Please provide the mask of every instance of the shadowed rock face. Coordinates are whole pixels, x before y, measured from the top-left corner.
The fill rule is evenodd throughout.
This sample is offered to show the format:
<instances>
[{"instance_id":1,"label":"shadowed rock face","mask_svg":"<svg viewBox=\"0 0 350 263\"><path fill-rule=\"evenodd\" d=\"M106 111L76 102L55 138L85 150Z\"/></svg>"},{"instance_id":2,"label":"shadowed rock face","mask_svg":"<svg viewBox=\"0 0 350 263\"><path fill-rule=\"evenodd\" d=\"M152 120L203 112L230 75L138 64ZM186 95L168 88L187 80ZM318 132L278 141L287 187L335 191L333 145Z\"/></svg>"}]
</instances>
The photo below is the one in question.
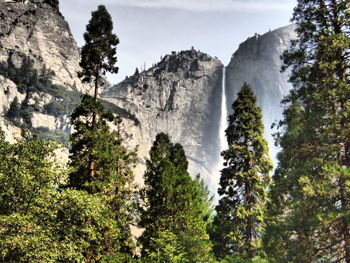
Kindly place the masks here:
<instances>
[{"instance_id":1,"label":"shadowed rock face","mask_svg":"<svg viewBox=\"0 0 350 263\"><path fill-rule=\"evenodd\" d=\"M219 152L218 132L221 98L222 70L223 66L219 60L193 49L188 51L184 51L165 56L162 61L155 66L141 73L136 73L119 84L101 94L103 98L126 110L136 118L138 122L124 122L124 130L133 135L130 139L131 145L139 145L139 155L143 160L143 164L157 133L164 132L169 134L173 142L178 142L183 145L190 163L190 171L193 176L199 172L210 184L211 170L216 163ZM143 168L141 164L137 175L141 175Z\"/></svg>"},{"instance_id":2,"label":"shadowed rock face","mask_svg":"<svg viewBox=\"0 0 350 263\"><path fill-rule=\"evenodd\" d=\"M231 106L237 94L245 82L251 85L257 97L258 105L262 108L263 114L263 119L265 127L265 134L269 144L271 154L274 158L278 150L274 145L271 126L275 121L281 119L283 109L280 103L282 99L288 92L292 85L288 81L288 73L281 73L282 60L280 58L284 51L289 48L291 40L297 38L293 24L267 33L261 36L257 35L247 40L240 45L238 50L234 53L228 66L226 72L226 89L229 113L232 112Z\"/></svg>"},{"instance_id":3,"label":"shadowed rock face","mask_svg":"<svg viewBox=\"0 0 350 263\"><path fill-rule=\"evenodd\" d=\"M28 0L20 1L0 0L0 61L7 61L10 53L12 53L12 61L16 66L20 66L24 57L29 57L34 63L34 67L38 69L42 68L44 64L49 68L55 72L54 83L70 88L74 86L81 91L83 87L76 73L79 69L79 65L80 57L78 48L75 41L72 36L68 24L58 10L58 0Z\"/></svg>"}]
</instances>

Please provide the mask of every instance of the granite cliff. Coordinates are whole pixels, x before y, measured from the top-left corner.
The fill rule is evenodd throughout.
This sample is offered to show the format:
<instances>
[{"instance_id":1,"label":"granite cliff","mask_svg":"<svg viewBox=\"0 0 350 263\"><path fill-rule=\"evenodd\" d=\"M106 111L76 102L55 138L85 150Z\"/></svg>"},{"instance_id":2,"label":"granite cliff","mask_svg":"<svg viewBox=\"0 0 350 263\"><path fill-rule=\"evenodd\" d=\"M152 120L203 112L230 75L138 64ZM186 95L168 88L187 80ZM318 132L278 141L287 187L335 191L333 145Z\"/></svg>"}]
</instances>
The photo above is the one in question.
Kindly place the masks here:
<instances>
[{"instance_id":1,"label":"granite cliff","mask_svg":"<svg viewBox=\"0 0 350 263\"><path fill-rule=\"evenodd\" d=\"M269 143L271 156L275 157L278 150L274 145L274 140L272 134L276 131L271 129L271 125L276 121L281 119L283 109L280 103L282 99L288 92L292 85L288 81L288 72L281 73L281 69L282 63L281 56L285 50L289 47L291 40L297 37L294 25L289 25L261 35L256 34L255 36L248 39L240 45L238 50L234 53L226 70L226 90L228 105L228 112L231 113L231 106L244 82L250 84L257 97L258 105L262 108L263 114L263 119L265 127L265 135Z\"/></svg>"},{"instance_id":2,"label":"granite cliff","mask_svg":"<svg viewBox=\"0 0 350 263\"><path fill-rule=\"evenodd\" d=\"M0 5L0 59L1 67L0 86L0 100L2 104L0 110L2 126L10 140L20 135L17 127L25 122L32 128L43 128L51 130L58 130L69 131L67 114L69 110L58 110L58 104L68 102L61 98L67 95L75 98L68 103L74 104L79 99L78 93L87 89L81 83L76 73L79 69L79 63L80 59L79 50L72 36L68 25L64 18L59 11L58 0L23 0L19 1L7 0L1 0ZM20 116L15 123L6 121L4 117L16 97L18 106L27 117ZM43 84L43 74L50 75L50 83ZM23 84L23 78L32 79ZM53 111L47 109L51 107L56 106ZM65 91L70 91L64 95Z\"/></svg>"},{"instance_id":3,"label":"granite cliff","mask_svg":"<svg viewBox=\"0 0 350 263\"><path fill-rule=\"evenodd\" d=\"M173 141L181 143L184 147L190 163L190 171L192 175L199 173L211 184L211 168L216 164L220 149L218 139L218 132L222 86L222 65L220 61L193 49L176 53L165 56L156 66L140 73L136 71L134 75L126 79L103 93L100 97L128 111L138 121L124 121L124 130L131 135L128 142L132 145L139 145L139 154L141 161L137 174L141 175L144 168L145 159L157 133L162 132L168 133Z\"/></svg>"},{"instance_id":4,"label":"granite cliff","mask_svg":"<svg viewBox=\"0 0 350 263\"><path fill-rule=\"evenodd\" d=\"M126 110L138 120L137 125L129 121L124 123L124 130L131 135L129 142L132 146L139 145L139 155L142 161L136 174L141 175L144 168L144 160L157 133L162 131L169 133L173 140L183 144L190 162L190 171L192 175L199 173L205 178L210 188L214 193L218 185L222 161L219 157L221 149L225 144L224 130L226 129L226 116L220 117L231 113L231 106L244 82L250 83L257 96L259 105L263 111L263 118L265 126L265 135L269 143L271 154L274 158L278 150L274 145L272 123L281 119L283 109L280 102L292 86L288 83L288 72L280 73L282 62L280 57L290 44L291 39L295 38L294 26L290 25L261 35L256 35L243 42L233 56L223 75L223 66L219 61L193 49L169 55L154 67L141 73L137 73L103 93L102 97L112 103ZM224 84L225 94L222 94Z\"/></svg>"},{"instance_id":5,"label":"granite cliff","mask_svg":"<svg viewBox=\"0 0 350 263\"><path fill-rule=\"evenodd\" d=\"M59 11L58 1L48 0L34 0L16 1L2 0L0 3L0 17L1 21L0 28L0 61L7 61L11 53L11 59L14 64L19 67L25 57L29 57L33 62L35 68L39 69L44 65L54 71L53 82L55 84L63 85L67 88L76 88L83 91L83 87L76 73L79 68L80 55L77 45L70 31L68 24Z\"/></svg>"}]
</instances>

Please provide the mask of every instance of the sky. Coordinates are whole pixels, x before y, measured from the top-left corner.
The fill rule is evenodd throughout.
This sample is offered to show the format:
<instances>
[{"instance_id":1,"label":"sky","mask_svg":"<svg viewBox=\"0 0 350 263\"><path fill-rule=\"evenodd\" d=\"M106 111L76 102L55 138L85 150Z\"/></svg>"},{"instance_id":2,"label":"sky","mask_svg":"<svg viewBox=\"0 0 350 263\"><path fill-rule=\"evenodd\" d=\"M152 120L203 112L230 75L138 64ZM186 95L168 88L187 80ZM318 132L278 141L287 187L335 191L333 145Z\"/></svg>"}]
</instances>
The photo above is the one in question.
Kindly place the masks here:
<instances>
[{"instance_id":1,"label":"sky","mask_svg":"<svg viewBox=\"0 0 350 263\"><path fill-rule=\"evenodd\" d=\"M73 35L80 47L84 44L83 34L86 26L91 16L91 11L96 10L99 4L104 4L112 17L114 26L114 32L120 39L117 51L119 74L107 76L111 83L115 84L134 73L136 67L148 68L160 61L161 57L174 51L179 51L194 48L220 59L224 65L228 64L232 55L238 48L239 44L256 33L261 34L289 24L296 1L292 0L60 0L60 10L69 24Z\"/></svg>"}]
</instances>

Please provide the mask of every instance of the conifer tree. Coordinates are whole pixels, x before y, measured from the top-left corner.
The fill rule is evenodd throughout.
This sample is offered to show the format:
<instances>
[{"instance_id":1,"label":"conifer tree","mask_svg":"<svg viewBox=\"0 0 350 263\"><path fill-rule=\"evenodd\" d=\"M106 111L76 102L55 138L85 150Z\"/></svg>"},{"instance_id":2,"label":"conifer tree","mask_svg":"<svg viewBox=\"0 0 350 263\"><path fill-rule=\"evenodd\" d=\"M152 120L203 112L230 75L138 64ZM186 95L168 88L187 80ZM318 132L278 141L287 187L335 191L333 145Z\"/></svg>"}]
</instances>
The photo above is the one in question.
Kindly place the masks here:
<instances>
[{"instance_id":1,"label":"conifer tree","mask_svg":"<svg viewBox=\"0 0 350 263\"><path fill-rule=\"evenodd\" d=\"M269 221L266 235L264 239L265 249L272 259L281 262L350 262L350 226L349 222L350 204L350 118L350 82L349 78L350 62L350 2L343 0L299 0L294 12L293 20L297 27L298 39L293 42L291 48L284 55L285 68L290 67L292 71L290 80L294 88L283 102L288 106L284 113L284 118L280 124L283 128L277 139L283 150L278 156L279 166L274 176L274 182L271 191L271 201L269 205Z\"/></svg>"},{"instance_id":2,"label":"conifer tree","mask_svg":"<svg viewBox=\"0 0 350 263\"><path fill-rule=\"evenodd\" d=\"M136 163L137 157L135 151L130 151L123 145L123 141L118 131L110 131L108 123L109 121L118 125L121 120L109 112L105 112L102 105L98 102L95 104L92 103L93 98L89 96L84 96L81 104L75 110L72 115L72 123L75 130L70 139L72 146L70 150L70 164L72 171L69 175L69 186L79 190L85 190L91 194L103 195L103 199L111 210L115 213L115 217L124 236L121 236L121 248L123 252L131 253L134 247L131 236L129 225L132 220L130 213L132 209L134 187L133 186L133 174L132 169ZM91 130L91 123L85 120L91 115L91 107L95 107L96 112L99 117L96 123L96 128ZM91 152L93 152L95 165L94 177L91 178L89 174L89 163Z\"/></svg>"},{"instance_id":3,"label":"conifer tree","mask_svg":"<svg viewBox=\"0 0 350 263\"><path fill-rule=\"evenodd\" d=\"M167 257L177 258L177 262L211 262L211 246L206 229L210 219L210 201L208 198L208 191L203 187L203 183L198 179L192 180L187 171L188 164L183 147L179 144L173 144L165 133L161 133L156 136L156 139L150 151L150 158L147 162L147 169L144 176L145 180L145 187L143 191L143 200L145 208L142 212L141 222L140 225L145 229L140 239L142 246L144 256L153 257L159 252ZM164 243L166 233L170 234L169 238L174 240L176 247L160 247L160 244L169 245ZM170 255L167 252L172 251Z\"/></svg>"},{"instance_id":4,"label":"conifer tree","mask_svg":"<svg viewBox=\"0 0 350 263\"><path fill-rule=\"evenodd\" d=\"M80 64L82 70L79 75L84 83L93 83L94 87L93 98L92 104L91 111L92 118L91 123L91 129L96 129L96 125L98 116L98 90L99 86L103 80L102 78L107 72L114 73L118 73L118 67L114 65L117 63L116 51L116 47L119 43L119 39L113 32L113 23L110 15L104 5L99 5L97 11L92 12L92 16L86 28L86 31L84 37L86 44L82 47L81 56L82 58ZM89 176L93 178L95 171L95 156L91 151L89 159Z\"/></svg>"},{"instance_id":5,"label":"conifer tree","mask_svg":"<svg viewBox=\"0 0 350 263\"><path fill-rule=\"evenodd\" d=\"M69 186L81 190L85 190L92 194L102 195L107 206L112 210L124 236L120 239L122 252L131 252L133 245L129 225L131 218L130 211L133 201L133 176L132 169L136 162L136 151L128 151L124 145L119 129L121 121L120 116L115 116L110 112L105 111L98 97L98 89L106 72L116 73L119 69L115 66L116 60L116 46L119 42L118 37L112 33L113 27L111 17L104 6L99 6L97 11L92 12L92 17L87 26L87 31L84 35L86 43L82 49L82 57L80 65L83 70L78 74L84 82L94 84L94 96L84 95L81 103L74 111L71 116L71 121L74 131L70 139L71 144L70 155L70 164L72 171L69 175ZM116 124L116 131L111 131L110 124Z\"/></svg>"},{"instance_id":6,"label":"conifer tree","mask_svg":"<svg viewBox=\"0 0 350 263\"><path fill-rule=\"evenodd\" d=\"M252 90L246 83L238 94L237 100L233 104L233 114L229 116L229 127L225 130L229 148L221 153L225 160L224 164L225 168L221 171L220 186L218 192L221 198L216 208L216 215L214 219L212 237L214 244L214 251L219 258L236 254L241 255L245 258L253 258L260 247L260 237L264 227L264 218L267 189L270 179L269 173L272 169L272 163L268 155L268 147L263 135L264 130L262 120L262 116L260 108L256 106L256 98Z\"/></svg>"}]
</instances>

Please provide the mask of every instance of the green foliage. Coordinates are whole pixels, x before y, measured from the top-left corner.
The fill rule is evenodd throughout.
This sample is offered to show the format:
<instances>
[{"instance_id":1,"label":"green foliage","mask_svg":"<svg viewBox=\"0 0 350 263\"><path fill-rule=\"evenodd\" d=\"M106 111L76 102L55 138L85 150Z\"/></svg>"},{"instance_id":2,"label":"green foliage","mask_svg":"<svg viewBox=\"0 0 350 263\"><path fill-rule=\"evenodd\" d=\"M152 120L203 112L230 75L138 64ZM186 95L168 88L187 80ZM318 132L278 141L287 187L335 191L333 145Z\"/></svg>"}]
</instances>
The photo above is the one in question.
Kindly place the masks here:
<instances>
[{"instance_id":1,"label":"green foliage","mask_svg":"<svg viewBox=\"0 0 350 263\"><path fill-rule=\"evenodd\" d=\"M144 176L145 180L145 188L143 189L142 200L145 207L142 211L141 221L140 225L145 229L140 239L143 251L143 255L156 255L160 251L164 251L169 249L174 252L177 256L182 255L190 262L211 262L211 244L206 229L211 218L210 199L208 199L208 191L203 187L203 183L198 179L192 180L187 171L188 163L183 148L180 144L175 144L171 143L169 137L163 133L159 133L150 151L150 158L147 162L147 169ZM165 244L164 236L166 232L175 235L178 246L160 248L160 244ZM183 252L178 250L183 247Z\"/></svg>"},{"instance_id":2,"label":"green foliage","mask_svg":"<svg viewBox=\"0 0 350 263\"><path fill-rule=\"evenodd\" d=\"M144 262L148 262L175 263L186 263L191 262L187 260L185 252L185 248L178 242L176 234L173 233L168 230L164 230L157 233L158 238L152 238L153 245L147 256L144 258Z\"/></svg>"},{"instance_id":3,"label":"green foliage","mask_svg":"<svg viewBox=\"0 0 350 263\"><path fill-rule=\"evenodd\" d=\"M15 99L11 102L10 107L8 111L5 116L9 119L16 125L25 128L30 127L31 123L32 113L35 109L32 107L26 107L20 104L19 105L18 99L16 96Z\"/></svg>"},{"instance_id":4,"label":"green foliage","mask_svg":"<svg viewBox=\"0 0 350 263\"><path fill-rule=\"evenodd\" d=\"M47 190L58 184L58 177L60 169L49 159L54 157L53 150L56 148L54 143L33 138L32 140L18 142L17 144L12 145L5 142L1 142L1 154L0 179L1 183L0 194L1 209L2 213L6 215L20 211L25 212L29 209L32 202L37 198L46 198Z\"/></svg>"},{"instance_id":5,"label":"green foliage","mask_svg":"<svg viewBox=\"0 0 350 263\"><path fill-rule=\"evenodd\" d=\"M109 209L101 198L95 195L91 195L84 191L80 191L68 189L61 192L57 197L56 205L55 209L56 213L53 225L53 230L59 241L60 248L62 255L60 260L63 262L74 262L78 261L95 262L105 255L116 253L120 248L118 241L120 233L120 228L115 220L114 213Z\"/></svg>"},{"instance_id":6,"label":"green foliage","mask_svg":"<svg viewBox=\"0 0 350 263\"><path fill-rule=\"evenodd\" d=\"M115 66L117 61L116 54L116 47L119 43L118 37L113 32L113 23L110 15L104 5L99 5L97 10L93 12L90 21L86 27L86 31L84 34L85 44L82 48L81 53L82 58L80 64L80 65L83 70L79 74L83 81L89 83L94 80L97 84L101 73L103 76L106 72L117 73L119 68Z\"/></svg>"},{"instance_id":7,"label":"green foliage","mask_svg":"<svg viewBox=\"0 0 350 263\"><path fill-rule=\"evenodd\" d=\"M298 40L294 41L291 48L284 55L285 68L290 67L292 71L290 80L295 87L284 101L287 106L280 125L283 129L276 139L283 149L278 157L279 165L274 176L270 196L268 225L264 240L264 247L271 260L278 262L350 262L350 227L349 222L350 200L349 178L350 160L350 105L348 101L350 94L349 72L350 68L349 50L350 44L350 24L349 1L331 1L299 0L294 12L293 20L297 26Z\"/></svg>"},{"instance_id":8,"label":"green foliage","mask_svg":"<svg viewBox=\"0 0 350 263\"><path fill-rule=\"evenodd\" d=\"M54 101L53 101L48 104L44 106L45 111L50 115L52 115L56 117L62 116L62 112L64 112L65 106L62 102Z\"/></svg>"},{"instance_id":9,"label":"green foliage","mask_svg":"<svg viewBox=\"0 0 350 263\"><path fill-rule=\"evenodd\" d=\"M133 246L129 226L131 219L129 211L132 206L133 178L132 168L136 161L136 154L134 151L130 152L123 146L123 142L118 132L110 131L107 121L116 121L118 125L119 119L114 117L111 113L104 111L100 103L94 103L92 97L85 95L81 103L72 114L72 124L75 130L70 139L71 143L70 156L70 165L73 170L69 175L69 185L77 189L85 190L92 194L100 194L114 213L119 223L119 227L123 229L125 236L125 250L131 250ZM91 118L93 107L97 107L94 111L100 116L96 124L95 129L92 129L92 123L86 120ZM94 161L94 175L92 178L89 173L90 170L89 163L92 158Z\"/></svg>"},{"instance_id":10,"label":"green foliage","mask_svg":"<svg viewBox=\"0 0 350 263\"><path fill-rule=\"evenodd\" d=\"M21 93L36 92L34 91L45 92L52 86L51 78L56 74L54 72L43 67L40 73L33 67L33 61L28 57L24 57L20 67L16 68L14 64L12 63L12 59L13 53L10 53L8 58L7 63L3 62L0 63L0 74L14 82Z\"/></svg>"},{"instance_id":11,"label":"green foliage","mask_svg":"<svg viewBox=\"0 0 350 263\"><path fill-rule=\"evenodd\" d=\"M61 192L56 192L52 190L47 192L49 199L34 199L29 211L25 213L18 212L0 216L0 224L2 228L0 232L1 243L0 248L2 252L1 258L2 262L79 262L95 261L102 257L105 253L111 253L119 249L118 244L116 241L119 233L112 214L97 197L92 196L83 191L69 190L64 190Z\"/></svg>"},{"instance_id":12,"label":"green foliage","mask_svg":"<svg viewBox=\"0 0 350 263\"><path fill-rule=\"evenodd\" d=\"M53 85L51 85L50 88L46 92L53 96L54 100L52 101L48 104L44 106L44 112L48 114L53 116L58 117L66 115L70 115L80 102L81 100L81 94L79 91L75 90L69 90L61 86Z\"/></svg>"},{"instance_id":13,"label":"green foliage","mask_svg":"<svg viewBox=\"0 0 350 263\"><path fill-rule=\"evenodd\" d=\"M85 192L71 189L58 190L59 183L66 175L66 169L60 166L54 157L54 151L57 147L56 143L33 137L14 144L10 144L4 141L4 134L0 130L0 249L0 262L97 262L103 255L116 253L121 250L118 241L120 234L120 228L113 213L102 198L96 195L91 195Z\"/></svg>"},{"instance_id":14,"label":"green foliage","mask_svg":"<svg viewBox=\"0 0 350 263\"><path fill-rule=\"evenodd\" d=\"M116 252L116 253L104 255L99 261L101 263L114 263L118 262L129 263L134 263L141 262L128 253Z\"/></svg>"},{"instance_id":15,"label":"green foliage","mask_svg":"<svg viewBox=\"0 0 350 263\"><path fill-rule=\"evenodd\" d=\"M117 242L120 246L120 253L114 257L126 254L132 255L134 248L129 226L132 221L132 210L134 206L133 193L133 174L131 169L136 161L136 151L128 151L124 145L119 131L121 120L120 116L115 117L110 111L106 112L98 98L98 90L102 77L106 72L117 73L116 60L116 46L119 42L118 38L112 33L113 27L111 17L104 6L99 6L97 11L92 12L92 16L87 26L84 38L86 42L82 49L80 65L83 71L78 74L84 82L90 83L94 80L94 96L84 95L81 103L74 111L71 116L71 123L75 130L70 139L71 144L70 155L70 164L72 171L69 175L69 186L78 189L84 190L91 194L95 194L101 197L106 205L113 213L119 229L122 234ZM109 123L116 125L117 131L110 131Z\"/></svg>"},{"instance_id":16,"label":"green foliage","mask_svg":"<svg viewBox=\"0 0 350 263\"><path fill-rule=\"evenodd\" d=\"M257 253L260 247L260 237L264 229L264 223L265 205L268 185L270 180L269 173L272 169L272 163L268 155L268 148L267 143L263 137L263 128L261 110L256 105L256 99L249 85L245 84L238 94L238 98L233 104L233 113L229 118L229 124L226 133L229 149L222 152L225 161L224 165L225 167L221 172L220 185L218 192L221 197L216 208L217 213L213 223L212 238L214 242L214 251L219 258L232 254L240 254L247 258L253 258Z\"/></svg>"}]
</instances>

